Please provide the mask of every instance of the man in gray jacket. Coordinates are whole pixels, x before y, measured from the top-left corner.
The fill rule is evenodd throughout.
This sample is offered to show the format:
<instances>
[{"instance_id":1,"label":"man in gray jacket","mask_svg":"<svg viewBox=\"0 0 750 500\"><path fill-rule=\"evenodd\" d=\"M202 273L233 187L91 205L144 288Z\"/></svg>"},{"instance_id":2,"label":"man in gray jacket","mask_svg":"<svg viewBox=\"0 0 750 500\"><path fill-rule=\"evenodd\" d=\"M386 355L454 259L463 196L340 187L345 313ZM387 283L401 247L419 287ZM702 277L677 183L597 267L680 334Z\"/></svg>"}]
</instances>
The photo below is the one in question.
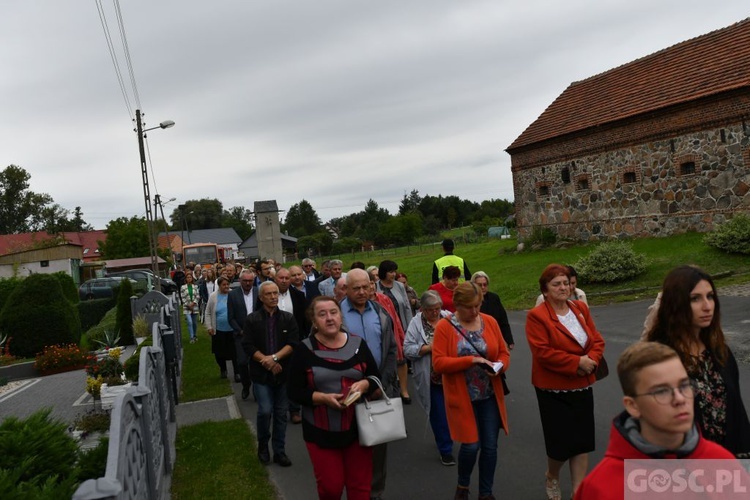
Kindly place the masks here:
<instances>
[{"instance_id":1,"label":"man in gray jacket","mask_svg":"<svg viewBox=\"0 0 750 500\"><path fill-rule=\"evenodd\" d=\"M396 343L392 320L386 311L376 302L368 300L370 289L370 278L366 271L359 269L353 269L346 275L347 291L347 297L341 303L343 318L347 331L364 339L371 351L377 363L381 376L381 381L389 397L398 397L399 391L396 374ZM371 493L371 498L379 498L385 489L386 471L387 444L382 444L373 447L373 475Z\"/></svg>"}]
</instances>

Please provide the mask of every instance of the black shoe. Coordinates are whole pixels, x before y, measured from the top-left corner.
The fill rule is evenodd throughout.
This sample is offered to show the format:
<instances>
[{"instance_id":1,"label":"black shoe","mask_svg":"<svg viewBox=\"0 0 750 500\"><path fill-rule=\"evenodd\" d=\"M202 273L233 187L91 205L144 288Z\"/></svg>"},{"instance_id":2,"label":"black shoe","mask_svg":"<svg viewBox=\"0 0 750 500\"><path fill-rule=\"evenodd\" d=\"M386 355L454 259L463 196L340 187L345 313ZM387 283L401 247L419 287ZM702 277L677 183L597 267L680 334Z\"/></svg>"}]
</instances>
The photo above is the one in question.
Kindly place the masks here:
<instances>
[{"instance_id":1,"label":"black shoe","mask_svg":"<svg viewBox=\"0 0 750 500\"><path fill-rule=\"evenodd\" d=\"M247 387L243 387L241 394L242 399L245 400L249 397L250 392L250 388L249 386Z\"/></svg>"},{"instance_id":2,"label":"black shoe","mask_svg":"<svg viewBox=\"0 0 750 500\"><path fill-rule=\"evenodd\" d=\"M286 454L282 452L283 453L278 453L274 454L273 461L279 465L283 467L288 467L292 465L291 461Z\"/></svg>"},{"instance_id":3,"label":"black shoe","mask_svg":"<svg viewBox=\"0 0 750 500\"><path fill-rule=\"evenodd\" d=\"M227 372L226 370L222 370L220 373L220 378L225 379L227 378Z\"/></svg>"},{"instance_id":4,"label":"black shoe","mask_svg":"<svg viewBox=\"0 0 750 500\"><path fill-rule=\"evenodd\" d=\"M270 464L271 460L270 453L268 449L269 448L262 448L258 450L258 458L260 462L262 465L266 465Z\"/></svg>"},{"instance_id":5,"label":"black shoe","mask_svg":"<svg viewBox=\"0 0 750 500\"><path fill-rule=\"evenodd\" d=\"M240 375L235 373L234 378L235 383L240 383L241 381Z\"/></svg>"},{"instance_id":6,"label":"black shoe","mask_svg":"<svg viewBox=\"0 0 750 500\"><path fill-rule=\"evenodd\" d=\"M442 454L441 457L441 461L442 465L447 466L452 466L456 465L456 461L453 455L451 454Z\"/></svg>"}]
</instances>

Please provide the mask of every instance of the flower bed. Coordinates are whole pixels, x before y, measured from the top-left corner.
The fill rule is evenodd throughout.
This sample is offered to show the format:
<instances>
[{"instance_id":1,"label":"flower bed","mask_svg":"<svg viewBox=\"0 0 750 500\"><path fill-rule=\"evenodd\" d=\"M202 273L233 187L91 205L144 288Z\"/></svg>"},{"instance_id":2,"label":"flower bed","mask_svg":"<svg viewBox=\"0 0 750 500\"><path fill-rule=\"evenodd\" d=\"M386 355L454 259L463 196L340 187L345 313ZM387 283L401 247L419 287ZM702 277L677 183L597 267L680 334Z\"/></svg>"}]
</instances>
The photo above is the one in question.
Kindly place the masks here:
<instances>
[{"instance_id":1,"label":"flower bed","mask_svg":"<svg viewBox=\"0 0 750 500\"><path fill-rule=\"evenodd\" d=\"M43 375L47 375L80 369L84 367L86 363L91 361L92 356L88 353L83 351L76 344L46 346L41 353L37 354L35 361L35 368Z\"/></svg>"}]
</instances>

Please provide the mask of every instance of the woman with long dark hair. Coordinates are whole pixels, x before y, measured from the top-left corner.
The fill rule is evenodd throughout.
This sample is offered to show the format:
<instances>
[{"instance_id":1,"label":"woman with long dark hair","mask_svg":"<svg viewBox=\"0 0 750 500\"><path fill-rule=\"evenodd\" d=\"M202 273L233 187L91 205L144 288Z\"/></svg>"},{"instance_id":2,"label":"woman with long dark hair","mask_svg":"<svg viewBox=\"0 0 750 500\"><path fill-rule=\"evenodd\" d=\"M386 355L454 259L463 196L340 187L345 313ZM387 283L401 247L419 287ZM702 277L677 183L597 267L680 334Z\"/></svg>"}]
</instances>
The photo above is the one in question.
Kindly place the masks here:
<instances>
[{"instance_id":1,"label":"woman with long dark hair","mask_svg":"<svg viewBox=\"0 0 750 500\"><path fill-rule=\"evenodd\" d=\"M691 378L696 384L694 403L696 421L704 437L721 445L740 458L750 458L750 423L741 397L737 362L726 342L720 323L720 302L711 276L695 266L682 266L672 270L665 279L662 289L662 295L655 321L646 335L646 339L668 345L677 351Z\"/></svg>"}]
</instances>

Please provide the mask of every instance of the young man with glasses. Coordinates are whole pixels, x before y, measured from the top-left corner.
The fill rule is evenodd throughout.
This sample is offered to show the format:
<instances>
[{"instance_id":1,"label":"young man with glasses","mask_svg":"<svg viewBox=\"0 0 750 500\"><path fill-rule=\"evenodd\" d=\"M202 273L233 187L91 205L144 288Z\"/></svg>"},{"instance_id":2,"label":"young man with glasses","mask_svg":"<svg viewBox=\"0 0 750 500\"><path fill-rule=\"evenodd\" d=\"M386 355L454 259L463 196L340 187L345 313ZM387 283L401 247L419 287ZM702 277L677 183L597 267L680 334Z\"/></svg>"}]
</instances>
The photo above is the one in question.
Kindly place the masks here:
<instances>
[{"instance_id":1,"label":"young man with glasses","mask_svg":"<svg viewBox=\"0 0 750 500\"><path fill-rule=\"evenodd\" d=\"M625 493L624 468L626 459L734 459L733 454L717 444L702 438L694 422L694 387L676 351L665 345L654 342L639 342L626 348L620 357L617 368L619 380L624 394L623 401L625 411L615 418L612 425L609 444L604 458L583 481L575 493L575 499L623 499Z\"/></svg>"}]
</instances>

